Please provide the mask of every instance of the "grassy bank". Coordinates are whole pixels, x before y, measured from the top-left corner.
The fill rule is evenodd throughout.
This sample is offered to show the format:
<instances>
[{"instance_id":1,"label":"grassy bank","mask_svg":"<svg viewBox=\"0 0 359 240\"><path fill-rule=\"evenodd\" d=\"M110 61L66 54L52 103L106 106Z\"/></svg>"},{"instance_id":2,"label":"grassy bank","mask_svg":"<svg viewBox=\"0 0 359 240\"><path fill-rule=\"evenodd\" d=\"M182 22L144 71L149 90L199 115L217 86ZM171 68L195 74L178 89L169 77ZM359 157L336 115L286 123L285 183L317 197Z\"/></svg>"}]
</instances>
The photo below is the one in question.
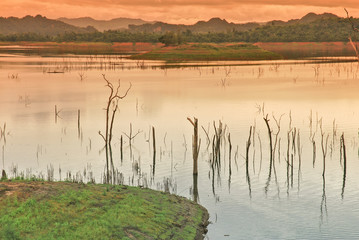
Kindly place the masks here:
<instances>
[{"instance_id":1,"label":"grassy bank","mask_svg":"<svg viewBox=\"0 0 359 240\"><path fill-rule=\"evenodd\" d=\"M207 224L208 214L206 209L182 197L147 189L142 189L134 187L70 183L62 182L20 181L1 181L0 186L0 239L203 239L202 235Z\"/></svg>"},{"instance_id":2,"label":"grassy bank","mask_svg":"<svg viewBox=\"0 0 359 240\"><path fill-rule=\"evenodd\" d=\"M257 46L250 44L215 44L209 43L207 44L185 44L177 46L171 46L159 48L153 50L142 54L133 55L129 58L141 60L154 60L177 61L205 61L228 60L265 60L280 59L281 57L280 55L263 49Z\"/></svg>"}]
</instances>

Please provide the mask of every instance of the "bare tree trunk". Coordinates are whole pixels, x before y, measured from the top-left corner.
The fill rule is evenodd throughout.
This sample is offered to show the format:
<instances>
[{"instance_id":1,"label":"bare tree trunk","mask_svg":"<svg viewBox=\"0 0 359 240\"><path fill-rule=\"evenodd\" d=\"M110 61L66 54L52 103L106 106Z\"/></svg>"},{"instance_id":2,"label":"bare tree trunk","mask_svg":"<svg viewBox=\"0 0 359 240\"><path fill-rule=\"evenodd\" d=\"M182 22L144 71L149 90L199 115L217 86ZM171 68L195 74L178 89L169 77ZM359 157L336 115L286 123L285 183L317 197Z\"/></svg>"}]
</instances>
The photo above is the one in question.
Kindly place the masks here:
<instances>
[{"instance_id":1,"label":"bare tree trunk","mask_svg":"<svg viewBox=\"0 0 359 240\"><path fill-rule=\"evenodd\" d=\"M189 122L193 125L194 129L194 133L192 138L192 142L193 160L193 174L196 175L198 174L198 157L200 146L200 141L198 137L198 119L196 118L195 117L193 121L191 120L193 119L187 118Z\"/></svg>"}]
</instances>

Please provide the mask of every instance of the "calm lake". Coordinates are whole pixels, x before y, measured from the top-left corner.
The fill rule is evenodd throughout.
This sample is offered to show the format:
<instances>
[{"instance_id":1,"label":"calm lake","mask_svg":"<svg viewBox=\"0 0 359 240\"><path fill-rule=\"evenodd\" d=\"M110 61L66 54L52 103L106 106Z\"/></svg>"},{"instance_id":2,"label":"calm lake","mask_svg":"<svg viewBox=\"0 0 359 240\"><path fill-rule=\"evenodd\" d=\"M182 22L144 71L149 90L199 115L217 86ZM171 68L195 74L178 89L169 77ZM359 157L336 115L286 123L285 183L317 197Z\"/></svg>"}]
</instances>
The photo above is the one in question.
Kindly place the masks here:
<instances>
[{"instance_id":1,"label":"calm lake","mask_svg":"<svg viewBox=\"0 0 359 240\"><path fill-rule=\"evenodd\" d=\"M120 93L124 94L131 82L132 86L126 98L119 101L119 110L114 123L112 145L113 164L118 176L117 182L166 191L195 200L208 209L211 221L206 239L358 239L359 205L359 94L359 67L353 58L335 58L296 60L237 62L209 62L174 64L152 61L132 61L118 55L59 55L47 56L27 55L14 52L0 55L0 124L2 131L0 143L1 168L6 170L10 176L40 176L57 180L69 178L87 182L94 178L97 183L103 182L106 165L104 142L99 133L105 131L105 109L110 91L103 79L103 75L116 86L121 81ZM193 178L192 143L193 127L186 117L198 118L201 143L199 154L198 179ZM153 157L152 126L156 133L156 157ZM219 152L215 150L214 143L215 131L219 135ZM272 151L267 127L264 117L268 120L272 141ZM121 159L121 135L123 140L123 151ZM221 121L223 130L218 129ZM323 177L324 159L325 172Z\"/></svg>"}]
</instances>

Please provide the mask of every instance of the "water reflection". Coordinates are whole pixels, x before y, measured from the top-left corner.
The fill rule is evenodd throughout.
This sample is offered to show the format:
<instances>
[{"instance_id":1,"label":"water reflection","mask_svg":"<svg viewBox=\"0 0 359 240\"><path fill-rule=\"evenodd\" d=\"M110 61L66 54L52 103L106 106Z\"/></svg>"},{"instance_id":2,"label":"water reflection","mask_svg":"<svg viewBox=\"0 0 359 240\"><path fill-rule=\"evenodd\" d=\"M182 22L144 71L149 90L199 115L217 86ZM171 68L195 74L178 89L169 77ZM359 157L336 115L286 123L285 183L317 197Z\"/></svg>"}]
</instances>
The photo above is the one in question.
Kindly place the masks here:
<instances>
[{"instance_id":1,"label":"water reflection","mask_svg":"<svg viewBox=\"0 0 359 240\"><path fill-rule=\"evenodd\" d=\"M323 232L339 239L347 236L344 230L349 226L355 234L355 224L359 219L350 206L359 202L353 195L358 193L356 176L359 168L357 149L358 145L357 126L359 115L355 110L359 102L357 94L359 87L356 76L356 66L351 63L322 63L319 68L311 62L253 63L258 65L222 66L200 66L161 70L149 67L136 67L136 62L112 57L86 57L75 59L66 58L64 64L61 59L51 58L48 63L33 57L25 67L23 58L17 66L6 63L0 70L3 74L21 72L21 81L6 79L0 80L0 122L6 122L11 128L11 135L6 135L6 148L2 137L3 169L10 169L13 162L20 169L33 169L32 175L77 181L135 185L175 193L199 202L209 209L212 223L209 227L208 238L221 240L226 233L235 239L267 237L273 239L304 238L320 238ZM125 100L110 104L109 113L118 108L112 128L113 132L112 143L106 146L97 131L106 125L106 108L109 91L101 77L105 68L109 79L123 79L126 83L131 80L133 87ZM193 151L187 149L187 142L195 132L188 123L187 116L195 116L203 123L211 122L198 131L198 175L193 175ZM42 74L43 68L48 67L47 71L60 66L68 65L64 74ZM31 105L25 108L17 99L25 93L31 96ZM14 167L12 176L31 176L26 170L22 173ZM345 133L345 142L348 146L344 148L344 135L339 147L337 129ZM223 88L219 81L229 73L226 84ZM146 66L161 65L157 62L142 62ZM317 82L316 72L320 81L325 77L325 86ZM322 220L321 231L317 226L319 215ZM337 221L342 215L352 221ZM318 156L324 153L323 168ZM82 82L77 71L86 75ZM112 116L108 116L110 129ZM290 235L299 231L302 235ZM110 69L109 62L116 66ZM199 149L200 138L203 146ZM331 218L326 217L330 210Z\"/></svg>"},{"instance_id":2,"label":"water reflection","mask_svg":"<svg viewBox=\"0 0 359 240\"><path fill-rule=\"evenodd\" d=\"M328 213L327 202L326 193L325 189L326 189L325 179L325 175L323 175L322 178L322 196L320 208L320 217L321 223L320 221L320 226L322 226L324 222L324 218L327 219L328 219Z\"/></svg>"}]
</instances>

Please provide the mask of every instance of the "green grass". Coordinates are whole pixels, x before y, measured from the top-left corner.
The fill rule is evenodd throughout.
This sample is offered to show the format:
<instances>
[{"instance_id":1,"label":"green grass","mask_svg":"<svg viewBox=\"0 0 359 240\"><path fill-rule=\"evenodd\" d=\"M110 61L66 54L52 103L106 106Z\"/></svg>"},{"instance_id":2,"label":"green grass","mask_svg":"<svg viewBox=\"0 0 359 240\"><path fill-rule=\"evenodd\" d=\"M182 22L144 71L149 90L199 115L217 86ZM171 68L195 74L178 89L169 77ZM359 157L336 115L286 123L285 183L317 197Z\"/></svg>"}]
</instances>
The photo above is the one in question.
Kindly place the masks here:
<instances>
[{"instance_id":1,"label":"green grass","mask_svg":"<svg viewBox=\"0 0 359 240\"><path fill-rule=\"evenodd\" d=\"M204 208L184 198L152 190L133 187L68 183L60 182L2 181L0 185L0 239L197 239L201 237L208 219L208 213Z\"/></svg>"},{"instance_id":2,"label":"green grass","mask_svg":"<svg viewBox=\"0 0 359 240\"><path fill-rule=\"evenodd\" d=\"M250 44L185 44L183 45L158 48L148 52L142 54L134 55L130 57L131 59L146 60L154 60L177 61L204 61L227 60L264 60L281 59L282 57L278 54L265 50L257 46Z\"/></svg>"}]
</instances>

